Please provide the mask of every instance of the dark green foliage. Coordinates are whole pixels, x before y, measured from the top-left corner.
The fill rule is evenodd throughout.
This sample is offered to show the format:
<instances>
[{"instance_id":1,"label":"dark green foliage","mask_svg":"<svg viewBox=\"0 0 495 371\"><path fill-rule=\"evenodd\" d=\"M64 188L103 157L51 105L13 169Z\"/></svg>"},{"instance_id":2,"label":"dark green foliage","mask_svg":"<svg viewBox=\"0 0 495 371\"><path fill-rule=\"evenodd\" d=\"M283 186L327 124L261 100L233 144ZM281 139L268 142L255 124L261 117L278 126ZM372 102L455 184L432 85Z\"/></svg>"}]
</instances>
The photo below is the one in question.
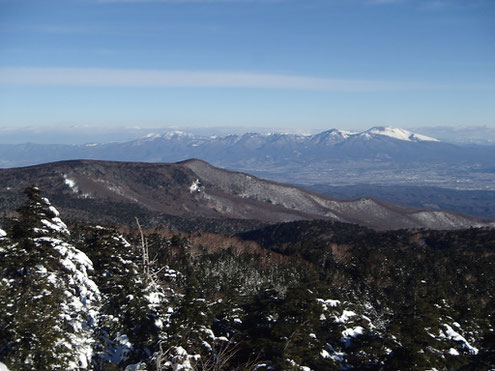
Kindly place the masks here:
<instances>
[{"instance_id":1,"label":"dark green foliage","mask_svg":"<svg viewBox=\"0 0 495 371\"><path fill-rule=\"evenodd\" d=\"M5 278L12 277L9 285L0 284L0 322L1 326L0 333L0 351L1 359L15 369L49 369L55 365L61 366L66 365L67 360L58 353L66 353L60 346L56 346L58 340L64 337L64 332L60 327L57 319L61 311L59 301L63 294L42 276L36 273L34 269L25 265L15 278L7 272L1 275ZM8 258L2 261L5 266L9 266L12 260ZM34 356L30 364L23 365L30 355ZM50 295L44 295L43 292L50 292Z\"/></svg>"},{"instance_id":2,"label":"dark green foliage","mask_svg":"<svg viewBox=\"0 0 495 371\"><path fill-rule=\"evenodd\" d=\"M56 341L70 330L69 324L59 321L63 290L71 286L56 286L38 267L68 274L51 247L51 241L38 238L48 235L75 246L92 261L93 270L87 270L101 296L97 318L98 326L92 334L94 356L89 370L122 370L131 365L164 370L189 364L200 370L246 370L262 364L277 370L298 370L303 366L316 370L360 369L379 370L454 369L458 370L489 369L494 363L495 230L491 229L472 229L460 231L407 231L379 232L349 224L320 221L306 221L281 224L243 234L224 243L220 237L145 231L151 263L151 277L144 275L139 235L131 230L127 238L134 246L113 229L87 226L74 227L70 238L63 230L43 231L42 219L55 220L55 212L43 200L36 189L30 189L28 204L20 210L19 220L6 222L7 238L0 238L1 271L0 294L0 359L15 369L26 369L22 362L26 357L17 355L31 352L34 356L30 366L36 369L70 369L71 354ZM261 247L244 241L257 241Z\"/></svg>"},{"instance_id":3,"label":"dark green foliage","mask_svg":"<svg viewBox=\"0 0 495 371\"><path fill-rule=\"evenodd\" d=\"M140 266L141 258L139 250L131 246L122 236L111 229L99 227L88 227L80 226L75 231L80 249L84 251L94 263L94 271L92 277L98 286L104 298L99 317L99 356L103 359L95 361L101 363L105 360L112 360L122 367L129 364L148 358L150 353L158 351L158 343L160 339L160 328L156 326L155 322L158 318L163 317L162 307L154 308L150 303L148 296L153 290L143 277ZM118 349L123 340L132 344L132 348L126 348L123 354L118 354Z\"/></svg>"},{"instance_id":4,"label":"dark green foliage","mask_svg":"<svg viewBox=\"0 0 495 371\"><path fill-rule=\"evenodd\" d=\"M388 356L377 342L377 336L371 336L366 340L362 335L352 341L352 347L346 349L348 363L368 367L375 363L391 369L459 367L471 363L470 358L479 359L492 356L492 352L481 351L477 357L459 348L459 343L443 340L438 336L444 329L441 324L458 322L472 334L484 334L490 326L485 322L485 318L492 318L494 313L495 229L473 229L454 231L406 231L378 232L352 225L316 221L287 223L243 234L242 238L258 241L264 247L281 253L302 258L320 270L320 278L333 287L330 291L350 301L373 304L373 321L379 321L380 331L384 331L386 337L396 336L397 342L386 341L391 352ZM459 356L439 356L438 351L446 353L452 348L460 352ZM369 356L362 358L363 351Z\"/></svg>"},{"instance_id":5,"label":"dark green foliage","mask_svg":"<svg viewBox=\"0 0 495 371\"><path fill-rule=\"evenodd\" d=\"M31 187L26 190L28 198L26 205L19 209L19 219L11 222L11 227L8 231L9 240L3 242L0 252L1 268L0 301L0 357L8 365L17 370L48 369L68 369L70 364L82 365L88 360L80 361L80 351L87 357L91 322L88 310L94 307L98 292L92 291L91 282L84 281L84 272L90 267L81 254L68 243L68 230L58 217L57 211L42 197L38 188Z\"/></svg>"},{"instance_id":6,"label":"dark green foliage","mask_svg":"<svg viewBox=\"0 0 495 371\"><path fill-rule=\"evenodd\" d=\"M333 362L322 360L319 354L323 346L311 335L318 330L322 308L317 302L315 294L305 285L289 288L284 296L274 290L268 289L255 296L253 301L247 304L244 309L245 315L241 329L244 339L242 343L242 356L246 358L256 356L263 360L269 360L271 365L277 369L288 369L292 364L286 360L293 360L296 364L309 366L318 369L330 369L334 366Z\"/></svg>"},{"instance_id":7,"label":"dark green foliage","mask_svg":"<svg viewBox=\"0 0 495 371\"><path fill-rule=\"evenodd\" d=\"M202 353L204 346L202 341L210 340L207 331L212 321L212 315L208 307L206 300L202 294L200 285L193 270L186 271L187 280L183 295L174 313L171 317L171 335L167 342L167 347L177 346L181 346L187 349L191 353Z\"/></svg>"}]
</instances>

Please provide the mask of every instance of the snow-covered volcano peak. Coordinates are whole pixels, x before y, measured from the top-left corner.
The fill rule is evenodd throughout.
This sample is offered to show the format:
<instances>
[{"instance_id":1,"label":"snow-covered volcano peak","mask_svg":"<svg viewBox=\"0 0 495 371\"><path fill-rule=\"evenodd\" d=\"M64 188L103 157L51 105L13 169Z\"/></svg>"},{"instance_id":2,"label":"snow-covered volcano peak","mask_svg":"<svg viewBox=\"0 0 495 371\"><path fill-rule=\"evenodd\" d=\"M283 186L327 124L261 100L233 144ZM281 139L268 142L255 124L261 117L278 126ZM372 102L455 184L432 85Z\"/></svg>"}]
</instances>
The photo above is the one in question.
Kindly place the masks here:
<instances>
[{"instance_id":1,"label":"snow-covered volcano peak","mask_svg":"<svg viewBox=\"0 0 495 371\"><path fill-rule=\"evenodd\" d=\"M361 135L367 137L371 137L376 135L380 135L390 137L398 140L409 141L431 141L438 142L437 139L426 136L419 134L414 133L404 129L389 127L391 126L377 126L369 129L360 134Z\"/></svg>"}]
</instances>

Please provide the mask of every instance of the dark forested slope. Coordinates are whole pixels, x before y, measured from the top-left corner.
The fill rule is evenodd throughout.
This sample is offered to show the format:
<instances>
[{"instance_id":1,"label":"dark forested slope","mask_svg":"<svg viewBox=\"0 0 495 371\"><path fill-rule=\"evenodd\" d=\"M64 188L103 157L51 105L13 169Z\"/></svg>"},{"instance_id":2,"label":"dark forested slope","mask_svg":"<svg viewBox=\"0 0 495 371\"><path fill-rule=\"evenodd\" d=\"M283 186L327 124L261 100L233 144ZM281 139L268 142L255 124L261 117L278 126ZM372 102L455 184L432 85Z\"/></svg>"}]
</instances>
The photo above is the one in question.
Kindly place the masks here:
<instances>
[{"instance_id":1,"label":"dark forested slope","mask_svg":"<svg viewBox=\"0 0 495 371\"><path fill-rule=\"evenodd\" d=\"M110 228L82 225L67 227L56 210L36 187L27 190L28 202L19 210L16 218L4 219L0 231L0 361L14 370L88 369L95 370L237 370L426 369L488 370L494 365L495 230L487 228L450 231L406 230L379 232L352 224L319 220L282 223L230 237L207 233L179 233L160 228L143 230L144 241L139 231L129 227Z\"/></svg>"}]
</instances>

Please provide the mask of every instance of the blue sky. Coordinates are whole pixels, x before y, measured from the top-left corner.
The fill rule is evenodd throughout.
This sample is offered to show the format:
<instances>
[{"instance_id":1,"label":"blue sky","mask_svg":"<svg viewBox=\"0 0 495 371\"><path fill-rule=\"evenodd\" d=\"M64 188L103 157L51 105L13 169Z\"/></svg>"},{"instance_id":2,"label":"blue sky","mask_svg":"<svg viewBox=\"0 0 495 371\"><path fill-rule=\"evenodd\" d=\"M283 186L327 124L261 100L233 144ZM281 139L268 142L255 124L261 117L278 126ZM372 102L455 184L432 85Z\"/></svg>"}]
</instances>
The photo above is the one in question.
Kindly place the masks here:
<instances>
[{"instance_id":1,"label":"blue sky","mask_svg":"<svg viewBox=\"0 0 495 371\"><path fill-rule=\"evenodd\" d=\"M495 128L495 1L489 0L62 0L0 0L0 127L46 126L175 127L229 126L310 130L331 128L364 129L376 125L407 127L446 125L458 126L483 125Z\"/></svg>"}]
</instances>

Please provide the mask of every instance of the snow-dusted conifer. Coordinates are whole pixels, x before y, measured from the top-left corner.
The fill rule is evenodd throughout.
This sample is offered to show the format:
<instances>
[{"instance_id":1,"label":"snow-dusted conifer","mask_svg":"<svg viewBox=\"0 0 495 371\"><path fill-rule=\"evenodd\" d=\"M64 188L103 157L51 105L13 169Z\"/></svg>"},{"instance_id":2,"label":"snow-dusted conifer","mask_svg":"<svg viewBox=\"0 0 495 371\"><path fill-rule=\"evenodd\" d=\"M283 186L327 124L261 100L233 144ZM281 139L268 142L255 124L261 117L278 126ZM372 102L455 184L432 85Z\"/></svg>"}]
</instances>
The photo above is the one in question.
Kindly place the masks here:
<instances>
[{"instance_id":1,"label":"snow-dusted conifer","mask_svg":"<svg viewBox=\"0 0 495 371\"><path fill-rule=\"evenodd\" d=\"M122 369L146 363L152 353L159 349L159 342L167 325L169 316L165 311L165 299L161 288L156 284L147 281L139 264L141 260L140 251L131 246L125 238L114 230L97 226L82 228L78 231L81 235L81 247L93 261L95 270L93 274L93 278L100 288L102 299L102 305L99 317L99 326L97 368L101 369L115 365Z\"/></svg>"},{"instance_id":2,"label":"snow-dusted conifer","mask_svg":"<svg viewBox=\"0 0 495 371\"><path fill-rule=\"evenodd\" d=\"M27 204L18 210L20 217L15 221L0 250L1 269L0 322L0 358L12 369L19 370L86 369L90 368L93 351L93 330L97 316L100 294L96 285L87 275L93 269L92 263L86 255L69 243L69 231L59 216L58 212L46 198L42 198L38 187L31 187L25 190L28 197Z\"/></svg>"}]
</instances>

